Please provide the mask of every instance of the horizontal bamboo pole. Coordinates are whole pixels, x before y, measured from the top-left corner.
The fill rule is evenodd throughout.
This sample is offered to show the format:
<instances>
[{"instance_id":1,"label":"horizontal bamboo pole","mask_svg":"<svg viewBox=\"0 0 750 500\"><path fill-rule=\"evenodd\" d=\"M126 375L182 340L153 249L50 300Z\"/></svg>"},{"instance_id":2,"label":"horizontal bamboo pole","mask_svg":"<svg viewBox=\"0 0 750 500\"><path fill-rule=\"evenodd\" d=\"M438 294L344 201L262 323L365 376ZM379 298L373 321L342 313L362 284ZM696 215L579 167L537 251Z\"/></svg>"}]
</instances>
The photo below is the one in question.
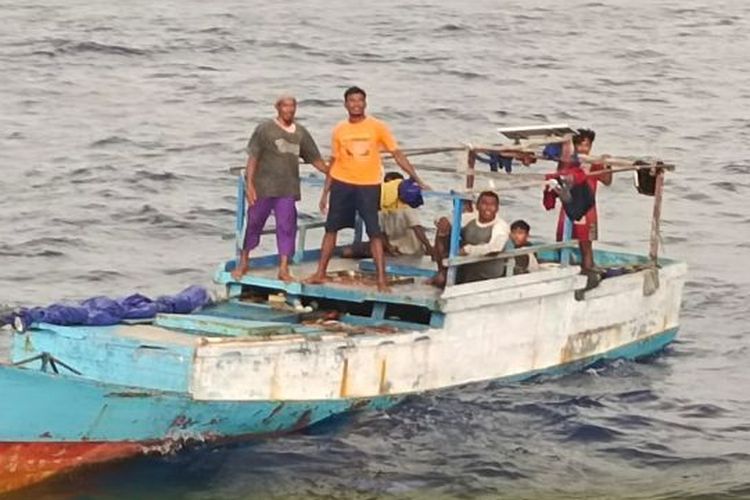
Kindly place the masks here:
<instances>
[{"instance_id":1,"label":"horizontal bamboo pole","mask_svg":"<svg viewBox=\"0 0 750 500\"><path fill-rule=\"evenodd\" d=\"M414 167L418 170L464 175L469 174L485 178L502 181L514 188L519 188L541 187L548 181L548 174L534 173L514 173L510 174L500 171L496 172L479 170L474 170L466 168L457 169L448 167L440 167L425 165L418 165ZM593 172L587 172L586 175L590 177L597 177L606 174L615 174L645 169L661 169L669 171L674 170L674 166L653 164L646 165L633 165L600 170ZM479 191L493 190L491 189L483 189ZM471 192L480 192L474 190Z\"/></svg>"},{"instance_id":2,"label":"horizontal bamboo pole","mask_svg":"<svg viewBox=\"0 0 750 500\"><path fill-rule=\"evenodd\" d=\"M577 240L568 240L559 242L547 244L523 247L507 251L479 256L460 256L452 258L447 258L443 260L443 264L447 267L451 266L455 266L495 260L513 258L519 256L526 255L542 251L576 247L578 246Z\"/></svg>"}]
</instances>

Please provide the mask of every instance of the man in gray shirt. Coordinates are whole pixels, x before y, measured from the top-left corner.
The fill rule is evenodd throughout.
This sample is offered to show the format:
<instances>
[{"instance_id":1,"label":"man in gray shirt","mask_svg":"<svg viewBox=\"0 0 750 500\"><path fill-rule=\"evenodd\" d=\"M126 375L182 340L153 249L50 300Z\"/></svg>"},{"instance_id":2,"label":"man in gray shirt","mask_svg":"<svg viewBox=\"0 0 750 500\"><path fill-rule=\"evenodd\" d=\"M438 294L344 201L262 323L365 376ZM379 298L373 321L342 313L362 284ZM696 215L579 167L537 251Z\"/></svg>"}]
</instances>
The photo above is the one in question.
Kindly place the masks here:
<instances>
[{"instance_id":1,"label":"man in gray shirt","mask_svg":"<svg viewBox=\"0 0 750 500\"><path fill-rule=\"evenodd\" d=\"M276 235L279 258L278 279L291 282L292 278L289 268L289 260L294 255L297 226L296 202L301 196L299 166L300 157L326 175L329 168L322 158L315 142L307 129L294 121L297 105L296 98L290 95L281 95L276 102L277 117L263 122L256 127L247 145L246 188L245 193L248 205L246 234L239 262L231 275L238 281L248 270L249 252L259 245L261 233L272 210L276 221Z\"/></svg>"}]
</instances>

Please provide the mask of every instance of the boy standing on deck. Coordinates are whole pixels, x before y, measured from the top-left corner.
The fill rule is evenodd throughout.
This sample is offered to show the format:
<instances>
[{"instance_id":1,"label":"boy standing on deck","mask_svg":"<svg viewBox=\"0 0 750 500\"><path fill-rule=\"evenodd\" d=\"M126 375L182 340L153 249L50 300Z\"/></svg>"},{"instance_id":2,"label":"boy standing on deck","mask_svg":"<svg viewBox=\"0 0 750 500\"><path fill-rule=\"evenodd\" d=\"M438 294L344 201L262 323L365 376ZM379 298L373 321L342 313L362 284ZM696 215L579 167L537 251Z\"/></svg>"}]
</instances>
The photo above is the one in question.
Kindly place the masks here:
<instances>
[{"instance_id":1,"label":"boy standing on deck","mask_svg":"<svg viewBox=\"0 0 750 500\"><path fill-rule=\"evenodd\" d=\"M247 145L247 156L245 193L248 206L246 234L239 262L231 275L236 281L248 272L249 252L258 246L260 237L270 213L274 212L279 260L278 279L291 282L292 278L289 268L289 260L294 255L297 226L296 201L300 199L299 157L303 158L324 174L328 174L328 167L322 159L316 143L306 128L295 122L297 103L295 96L284 94L276 100L277 118L263 122L257 126Z\"/></svg>"},{"instance_id":2,"label":"boy standing on deck","mask_svg":"<svg viewBox=\"0 0 750 500\"><path fill-rule=\"evenodd\" d=\"M385 274L384 244L378 218L380 199L380 185L383 173L380 151L389 151L399 166L417 182L423 189L427 189L404 154L398 149L398 145L385 123L365 115L366 103L366 92L358 87L351 87L344 93L344 103L348 113L348 119L339 123L333 131L331 164L320 202L321 211L327 212L324 237L321 247L321 254L316 273L304 281L309 284L320 284L327 281L327 267L335 249L338 230L345 228L354 228L357 213L363 221L370 241L371 252L376 265L378 290L384 292L388 290Z\"/></svg>"},{"instance_id":3,"label":"boy standing on deck","mask_svg":"<svg viewBox=\"0 0 750 500\"><path fill-rule=\"evenodd\" d=\"M593 246L592 242L598 238L598 215L595 201L593 205L579 221L573 221L572 239L578 239L581 256L581 270L585 273L589 273L594 270ZM573 138L574 154L589 155L591 151L596 135L594 131L589 129L579 129ZM612 173L608 172L600 175L587 177L586 181L595 200L596 190L599 182L607 186L612 184ZM563 241L563 231L566 215L562 207L558 218L557 233L557 241ZM589 173L595 172L607 169L606 165L599 163L591 164Z\"/></svg>"}]
</instances>

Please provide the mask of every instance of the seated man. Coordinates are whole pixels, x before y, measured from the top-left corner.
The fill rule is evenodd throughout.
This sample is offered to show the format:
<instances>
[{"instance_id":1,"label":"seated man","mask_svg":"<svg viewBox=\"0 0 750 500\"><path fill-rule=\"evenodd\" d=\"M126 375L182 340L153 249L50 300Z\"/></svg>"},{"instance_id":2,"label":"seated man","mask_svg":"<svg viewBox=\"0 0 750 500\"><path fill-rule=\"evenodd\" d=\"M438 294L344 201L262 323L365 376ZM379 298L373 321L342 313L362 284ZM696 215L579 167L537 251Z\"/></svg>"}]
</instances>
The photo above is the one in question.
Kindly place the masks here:
<instances>
[{"instance_id":1,"label":"seated man","mask_svg":"<svg viewBox=\"0 0 750 500\"><path fill-rule=\"evenodd\" d=\"M499 198L497 194L491 191L484 191L478 197L475 211L462 214L462 222L459 255L465 256L469 255L482 256L502 252L508 240L509 232L509 225L498 216L499 206ZM500 259L462 265L458 267L456 275L456 284L465 283L501 277L505 274L505 261ZM437 222L437 232L434 251L438 265L438 275L432 280L433 284L439 287L444 287L446 283L447 269L442 262L449 254L451 224L447 217L442 217Z\"/></svg>"},{"instance_id":2,"label":"seated man","mask_svg":"<svg viewBox=\"0 0 750 500\"><path fill-rule=\"evenodd\" d=\"M420 222L416 207L421 205L421 194L418 201L404 199L407 194L399 188L404 179L403 175L397 172L387 172L381 185L380 210L378 214L379 222L383 235L384 252L389 255L408 255L412 256L433 255L433 249ZM372 257L369 242L359 242L342 249L342 256L346 258L367 258Z\"/></svg>"},{"instance_id":3,"label":"seated man","mask_svg":"<svg viewBox=\"0 0 750 500\"><path fill-rule=\"evenodd\" d=\"M509 250L531 246L529 241L530 227L526 221L522 220L515 220L510 227L510 240L505 250ZM527 273L536 271L540 268L534 253L523 255L515 257L513 273L514 275Z\"/></svg>"}]
</instances>

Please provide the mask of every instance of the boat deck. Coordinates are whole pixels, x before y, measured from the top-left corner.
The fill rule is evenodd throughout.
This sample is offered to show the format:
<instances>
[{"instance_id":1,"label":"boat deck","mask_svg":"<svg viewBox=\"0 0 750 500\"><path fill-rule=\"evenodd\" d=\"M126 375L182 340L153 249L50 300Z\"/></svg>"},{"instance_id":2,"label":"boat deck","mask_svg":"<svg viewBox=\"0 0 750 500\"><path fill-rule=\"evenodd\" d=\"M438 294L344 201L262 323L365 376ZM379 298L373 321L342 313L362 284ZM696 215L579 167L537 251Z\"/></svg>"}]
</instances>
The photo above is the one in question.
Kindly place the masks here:
<instances>
[{"instance_id":1,"label":"boat deck","mask_svg":"<svg viewBox=\"0 0 750 500\"><path fill-rule=\"evenodd\" d=\"M373 261L334 258L329 266L331 281L321 285L306 285L301 282L285 283L277 279L275 265L256 266L237 284L227 270L233 262L221 267L216 280L228 284L231 297L190 314L159 314L152 320L143 320L110 326L61 326L40 324L26 332L0 337L0 362L18 363L22 368L39 369L44 367L45 359L56 359L62 374L70 372L109 383L170 391L186 392L190 390L192 362L198 352L207 350L229 359L242 349L273 349L283 344L284 348L329 340L346 341L347 337L390 336L403 332L417 332L443 329L446 314L453 314L450 304L457 300L453 286L445 292L426 283L434 264L427 259L392 258L387 261L392 290L382 293L377 291L371 270ZM555 270L549 267L549 274L544 272L510 278L505 283L511 288L563 277L575 276L577 269ZM617 252L601 252L599 261L611 266L623 266L622 272L637 272L642 266L641 257ZM313 258L292 267L298 279L311 275L317 264ZM459 291L475 304L483 298L482 283ZM661 266L671 266L670 262L662 258Z\"/></svg>"},{"instance_id":2,"label":"boat deck","mask_svg":"<svg viewBox=\"0 0 750 500\"><path fill-rule=\"evenodd\" d=\"M253 268L243 277L237 284L276 290L292 296L301 296L363 303L370 301L379 303L400 304L419 306L432 310L439 310L439 301L443 291L426 282L435 272L435 265L429 258L395 257L388 258L386 270L388 276L390 291L381 293L377 290L374 272L374 264L371 259L347 259L335 257L330 261L328 272L329 281L323 284L306 284L301 281L312 275L317 267L317 260L306 260L291 267L297 281L286 283L277 279L277 267L267 265ZM220 271L216 277L218 282L229 284L235 282L229 271Z\"/></svg>"},{"instance_id":3,"label":"boat deck","mask_svg":"<svg viewBox=\"0 0 750 500\"><path fill-rule=\"evenodd\" d=\"M9 359L0 362L17 363L24 368L36 370L45 368L42 353L57 362L51 369L68 375L72 373L110 383L150 389L185 392L190 388L191 361L199 350L211 346L226 345L226 355L231 357L237 347L262 346L267 347L280 343L291 344L357 336L387 336L398 332L428 329L431 319L442 321L442 313L394 316L395 312L372 300L347 308L327 298L319 298L320 306L314 310L297 307L289 302L294 295L288 293L283 301L265 299L237 297L208 306L193 314L159 314L152 320L139 320L111 326L61 326L42 323L22 334L8 335L11 344L6 346L0 337L0 355ZM349 287L364 287L360 285L336 282L312 287L328 297L332 288L350 296ZM421 284L407 283L397 287L423 288L424 300L436 298L439 292ZM275 279L275 270L266 269L263 273L270 284L282 283ZM356 266L334 267L337 272L356 271ZM363 300L369 298L369 286L359 295Z\"/></svg>"}]
</instances>

